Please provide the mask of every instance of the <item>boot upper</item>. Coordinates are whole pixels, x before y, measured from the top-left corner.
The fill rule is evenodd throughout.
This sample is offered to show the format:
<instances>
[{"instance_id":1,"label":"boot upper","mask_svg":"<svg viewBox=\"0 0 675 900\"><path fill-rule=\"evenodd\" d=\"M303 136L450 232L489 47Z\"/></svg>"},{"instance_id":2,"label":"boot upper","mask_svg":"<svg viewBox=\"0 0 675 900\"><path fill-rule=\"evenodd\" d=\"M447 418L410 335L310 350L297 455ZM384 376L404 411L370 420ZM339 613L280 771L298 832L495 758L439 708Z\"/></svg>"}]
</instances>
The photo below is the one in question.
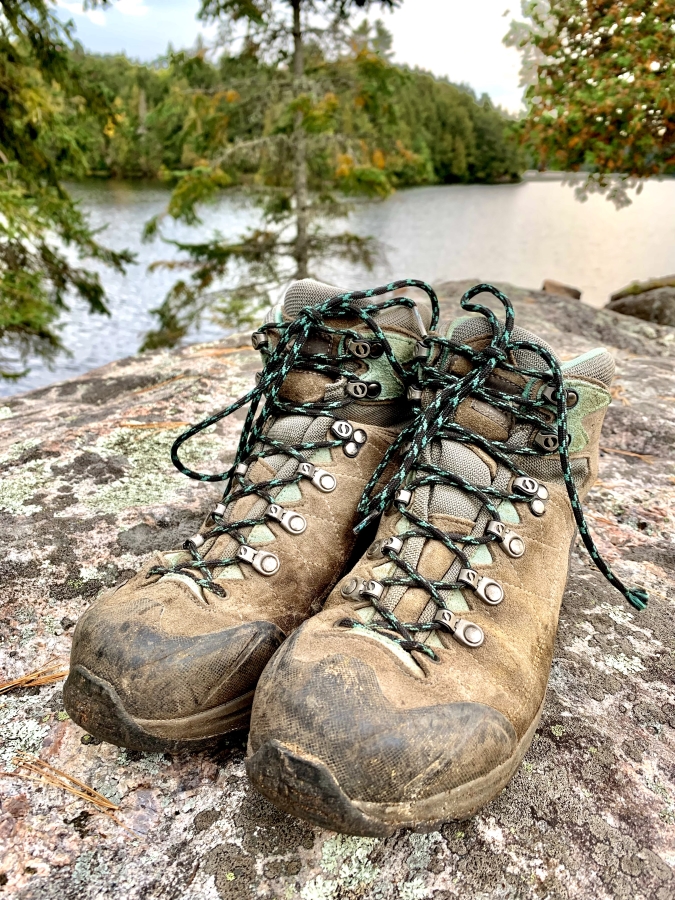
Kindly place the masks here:
<instances>
[{"instance_id":1,"label":"boot upper","mask_svg":"<svg viewBox=\"0 0 675 900\"><path fill-rule=\"evenodd\" d=\"M82 617L74 634L71 668L79 666L113 686L130 714L146 719L187 717L230 701L253 688L264 665L283 639L321 602L344 569L356 543L357 506L372 475L409 414L400 373L393 371L380 341L358 316L322 316L310 330L297 365L285 371L280 367L272 403L269 390L257 425L247 420L238 453L239 468L229 474L223 499L208 515L199 533L174 552L158 553L127 583L100 598ZM301 281L291 286L282 305L272 310L254 340L261 349L265 376L277 344L307 306L317 306L341 291L333 286ZM425 328L418 309L394 306L373 317L381 322L382 336L403 366L408 363ZM429 325L431 311L422 304L422 316ZM298 474L303 459L309 467L305 475Z\"/></svg>"}]
</instances>

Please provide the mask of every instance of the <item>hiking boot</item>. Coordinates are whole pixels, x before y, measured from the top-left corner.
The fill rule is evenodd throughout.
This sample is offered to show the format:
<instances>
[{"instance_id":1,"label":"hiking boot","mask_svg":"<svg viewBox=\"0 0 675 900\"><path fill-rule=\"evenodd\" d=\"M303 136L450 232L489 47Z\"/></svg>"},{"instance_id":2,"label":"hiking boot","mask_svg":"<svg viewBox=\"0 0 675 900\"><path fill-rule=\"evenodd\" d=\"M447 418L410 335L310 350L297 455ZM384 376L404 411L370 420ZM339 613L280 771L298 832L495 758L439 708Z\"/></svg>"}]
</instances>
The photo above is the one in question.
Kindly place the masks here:
<instances>
[{"instance_id":1,"label":"hiking boot","mask_svg":"<svg viewBox=\"0 0 675 900\"><path fill-rule=\"evenodd\" d=\"M266 663L288 634L320 605L346 568L356 542L357 506L374 473L412 410L405 397L406 367L412 360L417 342L437 320L436 295L420 282L404 281L372 291L343 294L334 286L306 280L291 284L281 306L272 310L252 341L263 357L264 367L253 390L225 410L186 432L173 444L172 459L181 472L201 481L227 481L223 499L208 515L202 529L175 552L158 553L133 579L100 599L81 617L74 634L70 673L64 689L64 704L72 719L96 737L136 750L159 751L201 747L247 724L256 683ZM223 475L205 475L188 470L177 455L183 442L246 404L251 404L233 466ZM383 296L407 287L421 287L429 294L416 303L401 296Z\"/></svg>"},{"instance_id":2,"label":"hiking boot","mask_svg":"<svg viewBox=\"0 0 675 900\"><path fill-rule=\"evenodd\" d=\"M383 837L402 827L428 831L446 820L466 818L504 789L530 745L542 711L571 548L578 528L598 567L637 609L645 607L646 593L626 590L602 561L586 529L580 503L597 476L600 432L615 368L610 354L600 349L561 365L545 342L514 326L511 304L497 289L482 285L465 295L463 308L486 315L456 321L446 337L431 336L419 346L419 384L409 394L421 402L414 428L405 430L387 455L400 452L396 472L379 492L370 492L361 507L366 521L384 511L375 541L354 569L334 588L323 611L304 624L277 652L260 679L253 706L246 770L254 786L283 810L338 832ZM505 328L487 308L469 302L483 289L492 292L507 308Z\"/></svg>"}]
</instances>

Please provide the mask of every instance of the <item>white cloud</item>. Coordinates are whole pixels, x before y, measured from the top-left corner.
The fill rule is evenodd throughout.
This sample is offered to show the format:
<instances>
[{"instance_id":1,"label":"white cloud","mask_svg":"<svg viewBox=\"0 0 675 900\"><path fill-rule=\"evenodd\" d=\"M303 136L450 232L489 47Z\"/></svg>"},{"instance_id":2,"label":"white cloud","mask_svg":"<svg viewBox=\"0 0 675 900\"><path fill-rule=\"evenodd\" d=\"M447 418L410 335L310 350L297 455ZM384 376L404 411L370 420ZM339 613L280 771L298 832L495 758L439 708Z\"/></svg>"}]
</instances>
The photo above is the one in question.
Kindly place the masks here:
<instances>
[{"instance_id":1,"label":"white cloud","mask_svg":"<svg viewBox=\"0 0 675 900\"><path fill-rule=\"evenodd\" d=\"M101 10L92 10L84 11L82 3L72 2L66 2L66 0L58 0L58 6L77 16L85 16L94 24L101 27L106 25L106 20L105 13Z\"/></svg>"},{"instance_id":2,"label":"white cloud","mask_svg":"<svg viewBox=\"0 0 675 900\"><path fill-rule=\"evenodd\" d=\"M436 75L449 77L452 81L468 83L479 93L486 92L498 103L515 112L521 108L522 89L520 85L520 56L516 49L505 47L502 42L512 18L517 18L519 4L511 2L511 12L506 12L510 0L474 0L470 4L463 0L405 0L401 7L392 14L382 16L386 27L393 33L395 57L400 62L432 71Z\"/></svg>"},{"instance_id":3,"label":"white cloud","mask_svg":"<svg viewBox=\"0 0 675 900\"><path fill-rule=\"evenodd\" d=\"M118 0L114 7L121 15L136 16L144 16L150 11L148 7L144 5L144 0Z\"/></svg>"},{"instance_id":4,"label":"white cloud","mask_svg":"<svg viewBox=\"0 0 675 900\"><path fill-rule=\"evenodd\" d=\"M101 27L107 24L106 12L100 9L89 10L85 11L81 2L71 2L71 0L58 0L58 6L64 9L75 16L84 16L94 24ZM150 8L145 4L145 0L117 0L112 6L107 9L109 13L118 13L124 16L140 17L146 15L150 12Z\"/></svg>"}]
</instances>

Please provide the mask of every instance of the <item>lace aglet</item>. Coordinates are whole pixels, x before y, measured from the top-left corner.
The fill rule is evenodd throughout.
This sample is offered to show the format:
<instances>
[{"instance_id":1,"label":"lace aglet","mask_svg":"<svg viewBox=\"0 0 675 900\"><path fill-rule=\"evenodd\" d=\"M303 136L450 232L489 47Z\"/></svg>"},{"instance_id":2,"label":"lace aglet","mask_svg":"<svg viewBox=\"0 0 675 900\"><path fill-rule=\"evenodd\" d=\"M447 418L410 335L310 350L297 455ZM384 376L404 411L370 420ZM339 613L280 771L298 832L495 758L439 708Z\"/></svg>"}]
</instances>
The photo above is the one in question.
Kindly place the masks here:
<instances>
[{"instance_id":1,"label":"lace aglet","mask_svg":"<svg viewBox=\"0 0 675 900\"><path fill-rule=\"evenodd\" d=\"M647 606L649 598L648 592L643 589L631 589L626 592L626 598L628 601L636 610L641 611L645 610Z\"/></svg>"}]
</instances>

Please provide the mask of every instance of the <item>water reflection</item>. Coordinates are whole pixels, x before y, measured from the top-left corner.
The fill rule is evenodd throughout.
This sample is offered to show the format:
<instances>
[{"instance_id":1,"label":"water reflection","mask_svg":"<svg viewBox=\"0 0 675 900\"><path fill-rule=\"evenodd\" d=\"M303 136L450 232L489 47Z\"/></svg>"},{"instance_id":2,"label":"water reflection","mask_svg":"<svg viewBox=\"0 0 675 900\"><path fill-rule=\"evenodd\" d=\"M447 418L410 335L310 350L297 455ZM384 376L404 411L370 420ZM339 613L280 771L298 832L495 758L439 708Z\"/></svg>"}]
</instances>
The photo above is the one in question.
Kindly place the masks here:
<instances>
[{"instance_id":1,"label":"water reflection","mask_svg":"<svg viewBox=\"0 0 675 900\"><path fill-rule=\"evenodd\" d=\"M386 247L386 257L370 275L355 268L329 266L321 275L349 288L402 277L416 277L428 280L458 279L499 280L536 288L548 277L580 287L585 301L601 307L611 292L633 280L675 273L675 180L651 182L629 208L619 211L597 195L584 204L575 200L573 190L553 180L536 180L517 185L461 185L403 190L382 203L360 204L352 215L351 230L376 236ZM150 273L146 268L156 258L177 258L174 246L140 242L144 223L163 209L168 195L161 186L110 182L75 188L96 227L106 226L105 239L114 248L128 247L138 254L138 262L123 276L102 270L112 317L91 316L77 301L62 322L61 335L72 356L59 358L51 371L36 359L28 376L14 383L0 381L0 395L9 395L64 379L136 351L145 332L153 325L150 310L159 304L176 277L175 272L161 270ZM226 238L232 238L256 221L256 213L243 198L230 194L204 211L205 227L195 230L171 223L166 233L175 240L193 240L217 227ZM208 322L189 339L210 339L223 332Z\"/></svg>"}]
</instances>

